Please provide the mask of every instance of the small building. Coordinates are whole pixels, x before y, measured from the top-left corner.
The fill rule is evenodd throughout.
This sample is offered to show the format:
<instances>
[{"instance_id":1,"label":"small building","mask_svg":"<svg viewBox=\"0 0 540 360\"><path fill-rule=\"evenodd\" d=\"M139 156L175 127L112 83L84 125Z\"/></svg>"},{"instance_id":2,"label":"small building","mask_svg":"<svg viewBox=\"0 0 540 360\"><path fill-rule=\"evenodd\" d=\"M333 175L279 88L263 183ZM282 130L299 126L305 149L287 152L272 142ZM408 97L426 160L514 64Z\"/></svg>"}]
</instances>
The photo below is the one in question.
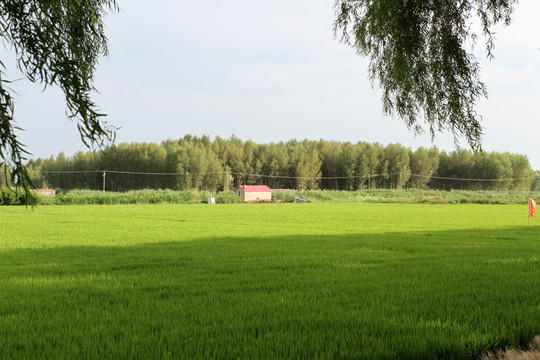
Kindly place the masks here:
<instances>
[{"instance_id":1,"label":"small building","mask_svg":"<svg viewBox=\"0 0 540 360\"><path fill-rule=\"evenodd\" d=\"M53 189L46 188L42 188L40 189L35 189L36 192L42 195L47 196L55 196L55 190Z\"/></svg>"},{"instance_id":2,"label":"small building","mask_svg":"<svg viewBox=\"0 0 540 360\"><path fill-rule=\"evenodd\" d=\"M235 190L235 195L240 196L244 202L270 201L271 201L272 190L268 186L264 185L242 185Z\"/></svg>"}]
</instances>

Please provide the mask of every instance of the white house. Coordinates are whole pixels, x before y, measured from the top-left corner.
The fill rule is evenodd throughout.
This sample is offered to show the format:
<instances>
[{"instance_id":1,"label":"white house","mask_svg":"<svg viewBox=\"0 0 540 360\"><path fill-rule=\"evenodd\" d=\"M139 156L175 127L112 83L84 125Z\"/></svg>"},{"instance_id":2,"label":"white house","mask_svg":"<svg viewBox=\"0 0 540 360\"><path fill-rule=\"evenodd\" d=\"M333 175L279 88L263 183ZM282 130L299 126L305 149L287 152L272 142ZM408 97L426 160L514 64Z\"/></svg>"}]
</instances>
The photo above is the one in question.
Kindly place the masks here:
<instances>
[{"instance_id":1,"label":"white house","mask_svg":"<svg viewBox=\"0 0 540 360\"><path fill-rule=\"evenodd\" d=\"M240 196L244 202L270 201L271 201L271 197L272 191L268 186L264 185L242 185L235 190L235 195Z\"/></svg>"},{"instance_id":2,"label":"white house","mask_svg":"<svg viewBox=\"0 0 540 360\"><path fill-rule=\"evenodd\" d=\"M55 196L55 190L53 189L46 188L43 188L39 189L35 189L35 193L36 192L42 195L47 196Z\"/></svg>"}]
</instances>

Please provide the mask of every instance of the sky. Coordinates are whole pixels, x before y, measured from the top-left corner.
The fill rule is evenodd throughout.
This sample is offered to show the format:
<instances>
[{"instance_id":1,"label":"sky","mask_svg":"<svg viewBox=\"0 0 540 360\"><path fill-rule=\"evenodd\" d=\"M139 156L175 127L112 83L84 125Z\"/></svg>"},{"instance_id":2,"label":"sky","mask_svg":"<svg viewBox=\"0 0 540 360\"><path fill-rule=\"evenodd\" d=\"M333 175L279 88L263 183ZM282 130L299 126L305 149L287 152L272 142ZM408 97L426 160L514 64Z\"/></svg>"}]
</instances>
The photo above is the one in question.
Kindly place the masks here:
<instances>
[{"instance_id":1,"label":"sky","mask_svg":"<svg viewBox=\"0 0 540 360\"><path fill-rule=\"evenodd\" d=\"M258 143L313 139L389 144L398 143L412 148L437 146L440 150L451 151L457 149L453 135L438 133L433 141L428 133L414 135L399 118L383 116L378 85L370 82L367 72L368 60L357 55L354 49L338 42L333 35L332 24L334 19L333 0L278 0L267 2L240 0L216 1L118 0L121 12L109 14L105 19L110 55L101 60L95 75L95 86L100 92L93 97L101 111L108 114L107 123L118 127L116 142L158 142L180 138L187 134L229 137L233 134L245 141L250 139ZM533 169L540 169L540 22L536 21L540 10L540 0L520 0L510 27L497 27L495 59L488 61L485 57L483 40L479 39L475 50L482 69L481 77L488 89L489 97L480 101L477 108L482 117L484 150L526 154ZM8 78L16 81L9 86L15 91L15 116L18 126L26 130L17 133L33 158L55 156L62 152L68 155L87 150L82 143L75 123L67 119L64 97L60 89L30 83L16 70L14 56L10 50L0 46L0 58L4 61ZM458 138L460 147L468 148L465 140Z\"/></svg>"}]
</instances>

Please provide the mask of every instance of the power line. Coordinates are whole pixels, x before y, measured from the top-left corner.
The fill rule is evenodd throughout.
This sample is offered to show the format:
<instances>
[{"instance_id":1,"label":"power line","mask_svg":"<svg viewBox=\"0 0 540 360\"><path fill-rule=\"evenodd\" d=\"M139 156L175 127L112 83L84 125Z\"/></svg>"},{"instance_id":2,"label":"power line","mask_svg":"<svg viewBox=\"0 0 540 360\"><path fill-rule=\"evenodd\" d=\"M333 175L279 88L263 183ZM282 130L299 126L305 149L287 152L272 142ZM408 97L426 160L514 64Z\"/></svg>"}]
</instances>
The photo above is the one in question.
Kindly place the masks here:
<instances>
[{"instance_id":1,"label":"power line","mask_svg":"<svg viewBox=\"0 0 540 360\"><path fill-rule=\"evenodd\" d=\"M210 172L188 173L176 173L142 172L123 171L113 170L97 170L79 171L75 170L71 171L41 171L37 170L35 172L47 175L48 174L67 174L90 173L105 173L103 172L110 173L122 174L135 175L145 175L168 176L172 176L195 175L203 175L222 174L226 174L231 172Z\"/></svg>"},{"instance_id":2,"label":"power line","mask_svg":"<svg viewBox=\"0 0 540 360\"><path fill-rule=\"evenodd\" d=\"M463 178L441 177L436 176L422 175L415 174L409 173L403 173L403 175L408 175L414 177L420 177L434 179L448 180L467 181L517 181L534 180L540 178L540 176L538 176L527 178L511 178L489 179L483 179Z\"/></svg>"},{"instance_id":3,"label":"power line","mask_svg":"<svg viewBox=\"0 0 540 360\"><path fill-rule=\"evenodd\" d=\"M110 170L90 170L40 171L35 171L43 175L52 174L70 174L107 173L133 175L169 176L209 175L234 175L246 177L264 177L278 179L299 179L322 180L357 179L366 179L382 177L391 177L400 175L443 180L491 182L492 181L522 181L540 179L540 176L536 176L527 178L509 178L493 179L471 178L465 178L445 177L406 173L373 174L367 175L341 176L293 176L279 175L257 174L227 171L215 172L186 172L182 173L176 172L167 173L161 172L144 172L132 171Z\"/></svg>"}]
</instances>

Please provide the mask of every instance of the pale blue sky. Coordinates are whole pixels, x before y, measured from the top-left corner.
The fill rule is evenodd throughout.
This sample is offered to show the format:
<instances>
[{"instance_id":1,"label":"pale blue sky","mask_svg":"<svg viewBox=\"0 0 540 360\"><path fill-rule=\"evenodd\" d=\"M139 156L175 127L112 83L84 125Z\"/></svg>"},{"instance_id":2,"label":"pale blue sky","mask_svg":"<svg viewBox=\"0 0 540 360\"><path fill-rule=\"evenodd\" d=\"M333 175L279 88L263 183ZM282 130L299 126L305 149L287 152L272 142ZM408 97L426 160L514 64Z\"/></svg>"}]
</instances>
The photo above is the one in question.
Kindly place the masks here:
<instances>
[{"instance_id":1,"label":"pale blue sky","mask_svg":"<svg viewBox=\"0 0 540 360\"><path fill-rule=\"evenodd\" d=\"M411 148L435 146L448 151L455 150L453 136L439 133L432 144L429 134L414 136L398 118L382 117L379 88L372 88L366 74L367 60L356 55L354 50L332 39L333 2L329 0L305 0L264 2L241 0L192 2L156 0L152 1L119 1L122 12L106 17L110 56L101 60L96 76L96 86L100 92L94 100L108 116L109 123L118 126L117 142L160 142L169 138L179 138L187 134L229 137L233 134L244 140L251 139L259 143L308 138L358 142L400 143ZM540 2L536 0L521 0L511 27L498 29L494 61L484 61L482 41L477 44L483 79L489 90L489 98L479 103L478 110L483 116L485 150L527 154L534 169L540 169L540 116L538 108L540 97L540 28L537 17L540 12ZM64 99L60 91L51 88L42 93L40 86L17 80L11 87L16 91L16 117L19 125L26 130L19 137L35 157L48 157L64 151L68 156L85 149L82 145L75 124L66 119ZM0 51L12 79L19 78L6 51Z\"/></svg>"}]
</instances>

